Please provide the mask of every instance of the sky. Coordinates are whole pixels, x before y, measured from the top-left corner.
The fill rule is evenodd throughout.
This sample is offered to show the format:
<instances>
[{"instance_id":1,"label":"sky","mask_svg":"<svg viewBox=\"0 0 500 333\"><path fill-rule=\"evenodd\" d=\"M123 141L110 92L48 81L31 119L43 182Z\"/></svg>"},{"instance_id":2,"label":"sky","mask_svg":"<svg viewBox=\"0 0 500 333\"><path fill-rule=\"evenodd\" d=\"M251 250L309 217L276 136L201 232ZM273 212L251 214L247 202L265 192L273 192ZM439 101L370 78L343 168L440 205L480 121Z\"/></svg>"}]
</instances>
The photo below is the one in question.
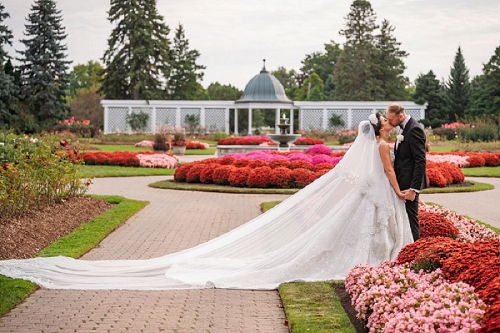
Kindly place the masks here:
<instances>
[{"instance_id":1,"label":"sky","mask_svg":"<svg viewBox=\"0 0 500 333\"><path fill-rule=\"evenodd\" d=\"M191 49L197 49L201 54L197 63L206 66L202 83L205 88L211 83L230 84L242 90L251 78L260 73L265 58L267 70L272 71L281 66L299 71L302 61L307 54L324 51L324 44L334 41L343 45L344 39L338 32L345 27L345 18L350 10L351 0L179 0L173 1L157 0L157 10L171 30L172 39L177 25L182 24ZM482 73L483 65L488 62L500 44L500 0L371 0L371 4L379 24L386 18L395 28L394 35L401 44L400 48L410 54L404 61L407 67L405 74L412 82L421 74L426 74L432 69L438 79L447 80L458 48L460 45L471 78ZM72 66L93 60L101 62L113 27L107 19L110 1L102 0L57 0L57 8L61 10L66 31L67 59L73 61ZM13 46L5 48L11 57L19 57L14 50L25 50L24 45L18 41L24 38L26 19L35 0L2 0L5 10L11 16L3 22L13 31Z\"/></svg>"}]
</instances>

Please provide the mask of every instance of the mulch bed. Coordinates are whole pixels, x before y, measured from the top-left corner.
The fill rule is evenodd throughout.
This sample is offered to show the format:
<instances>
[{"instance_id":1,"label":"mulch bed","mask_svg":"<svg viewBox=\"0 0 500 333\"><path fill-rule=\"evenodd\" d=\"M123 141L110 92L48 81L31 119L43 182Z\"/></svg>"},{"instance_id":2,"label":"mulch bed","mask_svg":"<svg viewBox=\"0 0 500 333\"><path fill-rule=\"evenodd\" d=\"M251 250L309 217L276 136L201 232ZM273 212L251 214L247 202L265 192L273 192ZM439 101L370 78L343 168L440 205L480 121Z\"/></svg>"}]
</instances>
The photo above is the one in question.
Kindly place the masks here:
<instances>
[{"instance_id":1,"label":"mulch bed","mask_svg":"<svg viewBox=\"0 0 500 333\"><path fill-rule=\"evenodd\" d=\"M340 301L343 308L356 331L356 333L367 333L370 331L366 327L364 322L356 317L358 312L352 307L351 302L350 296L345 289L344 285L335 285L334 290Z\"/></svg>"},{"instance_id":2,"label":"mulch bed","mask_svg":"<svg viewBox=\"0 0 500 333\"><path fill-rule=\"evenodd\" d=\"M30 212L23 216L10 219L6 219L0 218L0 259L24 259L33 257L38 252L57 240L57 239L70 233L81 225L90 221L113 206L105 200L86 196L80 197L72 197L61 202L44 208L39 211Z\"/></svg>"}]
</instances>

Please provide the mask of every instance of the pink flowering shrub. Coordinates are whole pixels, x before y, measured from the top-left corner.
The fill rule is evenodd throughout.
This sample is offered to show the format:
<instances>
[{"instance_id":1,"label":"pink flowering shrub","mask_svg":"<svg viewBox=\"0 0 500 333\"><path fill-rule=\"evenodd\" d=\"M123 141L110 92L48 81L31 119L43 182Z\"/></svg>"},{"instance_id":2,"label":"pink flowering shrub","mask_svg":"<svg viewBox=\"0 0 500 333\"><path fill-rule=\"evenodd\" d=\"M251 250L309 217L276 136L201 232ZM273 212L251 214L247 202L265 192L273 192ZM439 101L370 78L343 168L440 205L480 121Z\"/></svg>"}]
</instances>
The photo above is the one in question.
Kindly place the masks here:
<instances>
[{"instance_id":1,"label":"pink flowering shrub","mask_svg":"<svg viewBox=\"0 0 500 333\"><path fill-rule=\"evenodd\" d=\"M304 152L307 154L319 154L330 155L332 152L331 148L323 144L316 144L311 147L310 147Z\"/></svg>"},{"instance_id":2,"label":"pink flowering shrub","mask_svg":"<svg viewBox=\"0 0 500 333\"><path fill-rule=\"evenodd\" d=\"M464 283L449 283L443 276L440 270L429 273L413 271L406 266L385 262L376 267L367 264L355 266L346 277L345 286L351 296L352 304L358 313L358 317L366 321L370 332L414 333L421 332L471 332L482 327L480 323L484 315L485 305L474 292L473 288Z\"/></svg>"},{"instance_id":3,"label":"pink flowering shrub","mask_svg":"<svg viewBox=\"0 0 500 333\"><path fill-rule=\"evenodd\" d=\"M135 156L139 159L141 167L162 168L166 168L171 169L176 168L179 164L179 157L169 154L164 153L162 154L138 154Z\"/></svg>"}]
</instances>

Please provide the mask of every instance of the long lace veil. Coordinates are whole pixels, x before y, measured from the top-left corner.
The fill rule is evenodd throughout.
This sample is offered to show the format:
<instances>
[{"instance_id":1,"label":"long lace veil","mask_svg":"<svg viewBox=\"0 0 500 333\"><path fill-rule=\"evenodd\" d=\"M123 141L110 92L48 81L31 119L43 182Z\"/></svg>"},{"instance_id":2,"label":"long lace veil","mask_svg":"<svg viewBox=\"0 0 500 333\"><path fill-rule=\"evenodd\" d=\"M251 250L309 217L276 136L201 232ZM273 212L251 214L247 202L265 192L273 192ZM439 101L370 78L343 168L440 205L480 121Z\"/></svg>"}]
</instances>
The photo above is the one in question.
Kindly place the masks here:
<instances>
[{"instance_id":1,"label":"long lace veil","mask_svg":"<svg viewBox=\"0 0 500 333\"><path fill-rule=\"evenodd\" d=\"M371 190L384 175L373 128L367 120L359 124L359 133L355 141L341 161L334 169L267 212L231 231L198 246L160 257L144 260L103 260L93 261L58 257L0 261L0 273L10 277L30 280L46 288L61 289L173 289L213 287L251 289L275 289L281 282L294 281L313 281L335 279L343 279L355 260L356 244L351 244L361 232L350 218L359 207L358 201L368 198L369 202L390 212L395 209L380 199L380 193Z\"/></svg>"}]
</instances>

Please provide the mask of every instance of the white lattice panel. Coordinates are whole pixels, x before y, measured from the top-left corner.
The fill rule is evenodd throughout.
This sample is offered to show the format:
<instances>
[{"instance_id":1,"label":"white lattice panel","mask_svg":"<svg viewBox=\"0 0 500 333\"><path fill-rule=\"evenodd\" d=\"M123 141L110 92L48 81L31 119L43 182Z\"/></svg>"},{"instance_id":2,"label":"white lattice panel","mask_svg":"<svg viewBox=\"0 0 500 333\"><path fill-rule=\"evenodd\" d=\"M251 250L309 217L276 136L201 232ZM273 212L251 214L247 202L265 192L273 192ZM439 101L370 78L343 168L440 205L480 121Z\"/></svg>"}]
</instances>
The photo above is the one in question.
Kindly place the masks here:
<instances>
[{"instance_id":1,"label":"white lattice panel","mask_svg":"<svg viewBox=\"0 0 500 333\"><path fill-rule=\"evenodd\" d=\"M120 132L126 132L128 127L126 120L126 118L129 109L126 107L109 107L107 112L108 130L109 133Z\"/></svg>"},{"instance_id":2,"label":"white lattice panel","mask_svg":"<svg viewBox=\"0 0 500 333\"><path fill-rule=\"evenodd\" d=\"M302 109L301 116L301 120L302 128L306 130L314 130L312 129L322 130L323 128L323 110L321 109Z\"/></svg>"},{"instance_id":3,"label":"white lattice panel","mask_svg":"<svg viewBox=\"0 0 500 333\"><path fill-rule=\"evenodd\" d=\"M180 123L181 127L185 127L186 126L185 117L187 115L195 115L200 116L201 112L201 109L197 108L181 108L180 112L181 120L180 118Z\"/></svg>"},{"instance_id":4,"label":"white lattice panel","mask_svg":"<svg viewBox=\"0 0 500 333\"><path fill-rule=\"evenodd\" d=\"M331 130L336 130L344 128L348 126L348 122L349 118L348 109L327 109L327 128ZM344 126L330 126L330 118L334 115L339 115L344 123Z\"/></svg>"},{"instance_id":5,"label":"white lattice panel","mask_svg":"<svg viewBox=\"0 0 500 333\"><path fill-rule=\"evenodd\" d=\"M174 108L156 108L156 126L158 126L168 124L172 126L176 126L176 109Z\"/></svg>"},{"instance_id":6,"label":"white lattice panel","mask_svg":"<svg viewBox=\"0 0 500 333\"><path fill-rule=\"evenodd\" d=\"M145 132L149 133L152 132L152 108L142 107L132 107L131 112L133 114L140 114L141 112L146 114L149 116L147 125L145 129ZM130 128L127 129L131 130Z\"/></svg>"},{"instance_id":7,"label":"white lattice panel","mask_svg":"<svg viewBox=\"0 0 500 333\"><path fill-rule=\"evenodd\" d=\"M418 109L405 109L405 112L408 114L417 121L421 120L421 111Z\"/></svg>"},{"instance_id":8,"label":"white lattice panel","mask_svg":"<svg viewBox=\"0 0 500 333\"><path fill-rule=\"evenodd\" d=\"M358 128L359 125L361 121L367 120L370 114L374 113L374 109L352 109L352 119L351 128Z\"/></svg>"},{"instance_id":9,"label":"white lattice panel","mask_svg":"<svg viewBox=\"0 0 500 333\"><path fill-rule=\"evenodd\" d=\"M205 109L205 131L211 133L221 131L221 132L225 131L225 127L226 121L225 117L226 113L225 114L225 109Z\"/></svg>"}]
</instances>

